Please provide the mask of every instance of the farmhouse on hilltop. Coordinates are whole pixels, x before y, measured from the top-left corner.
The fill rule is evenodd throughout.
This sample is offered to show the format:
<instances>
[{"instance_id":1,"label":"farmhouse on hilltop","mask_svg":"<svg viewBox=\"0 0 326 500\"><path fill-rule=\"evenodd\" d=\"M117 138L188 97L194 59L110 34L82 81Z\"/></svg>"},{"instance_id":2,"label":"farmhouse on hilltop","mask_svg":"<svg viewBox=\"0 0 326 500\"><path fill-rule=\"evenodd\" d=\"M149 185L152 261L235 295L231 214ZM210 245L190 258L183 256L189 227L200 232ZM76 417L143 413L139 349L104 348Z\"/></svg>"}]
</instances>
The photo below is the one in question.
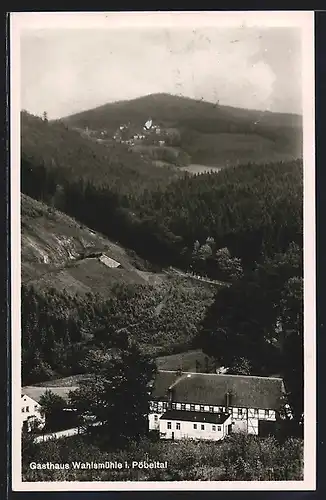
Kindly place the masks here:
<instances>
[{"instance_id":1,"label":"farmhouse on hilltop","mask_svg":"<svg viewBox=\"0 0 326 500\"><path fill-rule=\"evenodd\" d=\"M229 433L239 431L257 435L261 434L261 428L264 423L275 423L278 419L285 391L283 382L281 378L220 374L193 373L170 371L158 371L152 389L149 417L149 430L159 430L161 438L178 439L185 437L197 439L221 440Z\"/></svg>"}]
</instances>

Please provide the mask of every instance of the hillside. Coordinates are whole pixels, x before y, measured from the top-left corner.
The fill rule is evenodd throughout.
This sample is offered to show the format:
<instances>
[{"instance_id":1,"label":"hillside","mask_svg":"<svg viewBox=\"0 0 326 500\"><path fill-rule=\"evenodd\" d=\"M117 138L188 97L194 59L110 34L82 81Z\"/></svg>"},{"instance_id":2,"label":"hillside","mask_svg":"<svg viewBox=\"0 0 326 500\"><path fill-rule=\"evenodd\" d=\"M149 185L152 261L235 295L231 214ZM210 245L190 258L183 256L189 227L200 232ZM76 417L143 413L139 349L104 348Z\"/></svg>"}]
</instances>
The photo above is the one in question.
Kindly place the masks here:
<instances>
[{"instance_id":1,"label":"hillside","mask_svg":"<svg viewBox=\"0 0 326 500\"><path fill-rule=\"evenodd\" d=\"M121 124L129 123L132 128L136 130L142 127L146 121L150 118L169 135L169 144L180 148L190 157L192 162L221 167L250 161L259 162L286 160L302 156L301 134L302 130L302 117L298 115L257 111L230 107L173 95L161 93L142 97L128 101L122 101L106 104L96 108L63 118L63 122L72 127L83 129L88 128L95 131L103 131L111 137Z\"/></svg>"},{"instance_id":2,"label":"hillside","mask_svg":"<svg viewBox=\"0 0 326 500\"><path fill-rule=\"evenodd\" d=\"M118 193L120 197L129 197L144 190L166 185L182 174L172 170L156 167L136 152L132 152L123 144L116 143L104 144L89 140L76 131L69 128L62 122L48 122L23 111L21 118L22 181L25 182L26 192L30 189L32 197L38 198L39 194L34 192L38 187L35 183L35 177L30 182L31 169L40 168L39 179L40 189L44 191L48 189L57 194L57 184L67 180L72 181L81 180L103 187L109 186L111 192ZM42 172L42 168L47 169L47 175Z\"/></svg>"},{"instance_id":3,"label":"hillside","mask_svg":"<svg viewBox=\"0 0 326 500\"><path fill-rule=\"evenodd\" d=\"M145 263L133 253L112 242L103 236L63 213L55 209L33 199L25 195L21 195L21 201L22 251L22 281L26 284L32 284L45 289L51 287L73 293L80 293L95 292L107 295L115 284L133 284L160 283L164 277L145 271ZM121 267L112 269L99 260L100 255L105 255L120 263Z\"/></svg>"}]
</instances>

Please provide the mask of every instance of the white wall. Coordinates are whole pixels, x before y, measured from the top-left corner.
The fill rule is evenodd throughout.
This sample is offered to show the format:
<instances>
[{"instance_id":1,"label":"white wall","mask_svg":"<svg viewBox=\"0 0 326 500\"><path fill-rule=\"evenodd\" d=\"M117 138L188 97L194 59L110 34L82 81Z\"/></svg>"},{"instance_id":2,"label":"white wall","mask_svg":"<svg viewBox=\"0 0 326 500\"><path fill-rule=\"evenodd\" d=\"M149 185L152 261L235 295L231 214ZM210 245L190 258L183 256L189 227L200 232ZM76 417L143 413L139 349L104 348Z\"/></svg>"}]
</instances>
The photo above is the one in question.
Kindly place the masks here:
<instances>
[{"instance_id":1,"label":"white wall","mask_svg":"<svg viewBox=\"0 0 326 500\"><path fill-rule=\"evenodd\" d=\"M149 430L158 430L159 428L159 417L162 415L160 414L157 413L153 414L149 414Z\"/></svg>"},{"instance_id":2,"label":"white wall","mask_svg":"<svg viewBox=\"0 0 326 500\"><path fill-rule=\"evenodd\" d=\"M168 429L168 421L159 419L159 423L160 437L163 439L172 439L172 433L174 433L174 439L179 440L177 439L189 438L201 440L222 440L227 434L228 425L232 422L230 418L221 425L204 422L196 422L197 429L194 429L194 422L184 421L176 422L178 421L171 421L171 429ZM177 428L177 424L180 424L180 429ZM204 430L200 427L204 425ZM213 426L215 426L215 431L213 430Z\"/></svg>"},{"instance_id":3,"label":"white wall","mask_svg":"<svg viewBox=\"0 0 326 500\"><path fill-rule=\"evenodd\" d=\"M41 405L36 401L26 395L21 397L21 426L23 426L23 422L28 422L28 431L31 427L31 424L37 420L40 422L40 427L43 427L45 424L45 417L41 413Z\"/></svg>"},{"instance_id":4,"label":"white wall","mask_svg":"<svg viewBox=\"0 0 326 500\"><path fill-rule=\"evenodd\" d=\"M242 431L258 435L258 424L259 420L276 421L276 412L273 410L268 410L268 414L263 410L259 410L251 408L249 409L245 408L231 407L228 409L231 413L231 422L233 422L232 428L233 432ZM149 430L159 429L159 422L160 416L164 413L167 408L167 403L160 402L151 402L150 406L149 425ZM183 409L187 411L200 411L201 407L203 407L205 412L211 411L213 409L214 412L225 412L227 408L218 406L199 405L184 404L179 402L174 402L176 411ZM198 436L201 439L205 439L205 437L199 432ZM178 439L176 434L178 431L174 429L176 439ZM156 421L154 415L158 416L157 417ZM168 437L171 438L171 432ZM210 436L208 439L212 439Z\"/></svg>"}]
</instances>

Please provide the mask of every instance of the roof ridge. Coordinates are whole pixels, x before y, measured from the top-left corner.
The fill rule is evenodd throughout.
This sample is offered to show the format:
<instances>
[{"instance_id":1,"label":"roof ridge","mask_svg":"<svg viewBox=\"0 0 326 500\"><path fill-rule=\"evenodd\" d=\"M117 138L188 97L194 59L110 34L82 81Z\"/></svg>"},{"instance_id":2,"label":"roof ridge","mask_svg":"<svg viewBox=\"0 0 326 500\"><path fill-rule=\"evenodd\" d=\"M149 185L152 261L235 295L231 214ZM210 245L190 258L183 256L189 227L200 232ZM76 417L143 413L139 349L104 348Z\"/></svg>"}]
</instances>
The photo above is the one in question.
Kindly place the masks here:
<instances>
[{"instance_id":1,"label":"roof ridge","mask_svg":"<svg viewBox=\"0 0 326 500\"><path fill-rule=\"evenodd\" d=\"M217 373L213 373L191 372L181 372L181 377L188 375L197 375L214 376L225 377L250 378L274 380L278 380L282 381L284 380L280 377L259 376L257 375L240 375L223 373L223 374ZM177 374L179 372L176 370L158 370L158 373L162 372L175 373Z\"/></svg>"}]
</instances>

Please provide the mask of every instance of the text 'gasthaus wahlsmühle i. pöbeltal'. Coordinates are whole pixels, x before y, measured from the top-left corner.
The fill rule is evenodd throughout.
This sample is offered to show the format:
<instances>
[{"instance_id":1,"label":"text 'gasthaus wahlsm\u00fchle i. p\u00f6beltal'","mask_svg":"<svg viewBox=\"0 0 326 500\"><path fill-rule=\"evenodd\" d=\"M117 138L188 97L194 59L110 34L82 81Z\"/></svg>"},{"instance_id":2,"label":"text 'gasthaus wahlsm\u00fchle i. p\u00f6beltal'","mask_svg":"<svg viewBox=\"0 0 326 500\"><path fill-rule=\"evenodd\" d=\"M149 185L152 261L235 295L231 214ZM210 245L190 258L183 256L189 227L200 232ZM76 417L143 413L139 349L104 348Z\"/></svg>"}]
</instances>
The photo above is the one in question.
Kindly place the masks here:
<instances>
[{"instance_id":1,"label":"text 'gasthaus wahlsm\u00fchle i. p\u00f6beltal'","mask_svg":"<svg viewBox=\"0 0 326 500\"><path fill-rule=\"evenodd\" d=\"M77 461L73 461L65 463L45 462L45 463L30 462L30 469L33 470L88 470L111 469L115 470L124 469L167 469L168 467L167 461L162 462L156 461L122 461L124 462L114 461L97 462L89 461L85 462Z\"/></svg>"}]
</instances>

